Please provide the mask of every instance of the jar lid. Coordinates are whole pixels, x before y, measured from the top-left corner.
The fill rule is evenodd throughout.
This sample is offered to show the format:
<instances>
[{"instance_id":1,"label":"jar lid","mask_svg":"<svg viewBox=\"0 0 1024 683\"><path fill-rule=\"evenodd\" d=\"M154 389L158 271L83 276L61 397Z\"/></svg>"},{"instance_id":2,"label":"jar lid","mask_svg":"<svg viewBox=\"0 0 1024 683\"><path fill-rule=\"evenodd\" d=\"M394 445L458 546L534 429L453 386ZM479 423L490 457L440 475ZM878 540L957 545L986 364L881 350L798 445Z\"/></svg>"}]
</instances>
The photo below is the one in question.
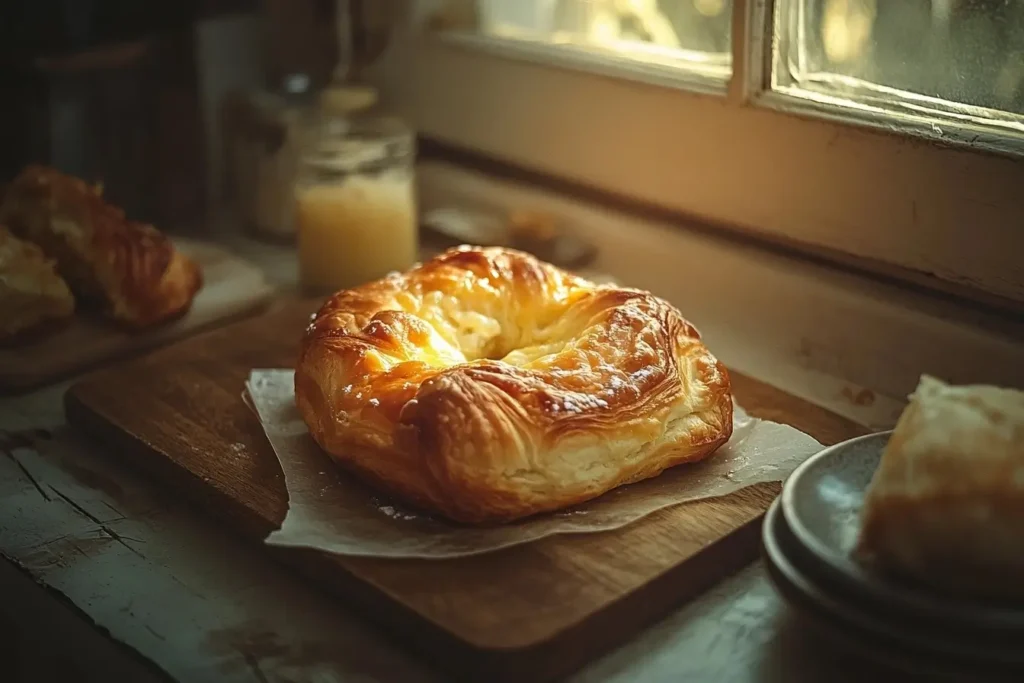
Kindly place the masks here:
<instances>
[{"instance_id":1,"label":"jar lid","mask_svg":"<svg viewBox=\"0 0 1024 683\"><path fill-rule=\"evenodd\" d=\"M377 102L377 92L375 88L361 86L335 85L327 88L320 95L320 105L311 121L309 141L314 148L325 142L329 147L338 142L351 140L384 142L405 140L414 136L412 130L400 117L375 106Z\"/></svg>"},{"instance_id":2,"label":"jar lid","mask_svg":"<svg viewBox=\"0 0 1024 683\"><path fill-rule=\"evenodd\" d=\"M376 89L369 86L345 85L332 85L325 88L320 95L320 104L323 111L328 114L341 115L351 114L364 111L374 106L378 100L378 93Z\"/></svg>"},{"instance_id":3,"label":"jar lid","mask_svg":"<svg viewBox=\"0 0 1024 683\"><path fill-rule=\"evenodd\" d=\"M302 163L308 168L337 171L369 168L388 159L414 153L415 137L412 130L401 119L378 108L378 92L375 88L359 84L345 84L335 83L320 92L318 109L306 133Z\"/></svg>"}]
</instances>

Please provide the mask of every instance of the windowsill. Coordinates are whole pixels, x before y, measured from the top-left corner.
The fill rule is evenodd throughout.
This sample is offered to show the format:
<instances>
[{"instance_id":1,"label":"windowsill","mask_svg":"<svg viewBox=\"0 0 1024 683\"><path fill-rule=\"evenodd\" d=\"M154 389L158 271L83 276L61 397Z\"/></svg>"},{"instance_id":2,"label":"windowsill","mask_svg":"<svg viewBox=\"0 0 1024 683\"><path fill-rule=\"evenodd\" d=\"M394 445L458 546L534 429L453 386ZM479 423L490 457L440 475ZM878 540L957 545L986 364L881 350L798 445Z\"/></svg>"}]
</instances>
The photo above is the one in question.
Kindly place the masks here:
<instances>
[{"instance_id":1,"label":"windowsill","mask_svg":"<svg viewBox=\"0 0 1024 683\"><path fill-rule=\"evenodd\" d=\"M420 197L424 209L466 201L500 210L526 207L549 211L597 245L601 253L592 269L609 274L621 283L650 290L674 303L702 332L710 347L730 366L869 427L879 429L891 428L921 373L930 373L954 382L983 382L1024 387L1024 348L1016 340L1024 337L1024 326L1000 317L983 315L949 301L909 291L797 258L770 252L741 241L710 236L678 226L618 213L539 188L496 178L443 162L424 162L419 169Z\"/></svg>"},{"instance_id":2,"label":"windowsill","mask_svg":"<svg viewBox=\"0 0 1024 683\"><path fill-rule=\"evenodd\" d=\"M757 97L768 107L737 103L738 85L724 97L689 91L683 80L639 75L627 61L584 70L551 59L552 47L464 36L408 35L374 70L385 99L424 136L547 176L560 178L634 202L843 264L1019 313L1024 305L1024 271L1018 258L1024 239L1019 217L1024 211L1024 167L1012 159L943 145L892 132L892 126L849 125L847 117L822 118L795 98L777 94ZM970 143L978 149L988 143L980 136ZM757 71L757 65L740 65L740 70Z\"/></svg>"}]
</instances>

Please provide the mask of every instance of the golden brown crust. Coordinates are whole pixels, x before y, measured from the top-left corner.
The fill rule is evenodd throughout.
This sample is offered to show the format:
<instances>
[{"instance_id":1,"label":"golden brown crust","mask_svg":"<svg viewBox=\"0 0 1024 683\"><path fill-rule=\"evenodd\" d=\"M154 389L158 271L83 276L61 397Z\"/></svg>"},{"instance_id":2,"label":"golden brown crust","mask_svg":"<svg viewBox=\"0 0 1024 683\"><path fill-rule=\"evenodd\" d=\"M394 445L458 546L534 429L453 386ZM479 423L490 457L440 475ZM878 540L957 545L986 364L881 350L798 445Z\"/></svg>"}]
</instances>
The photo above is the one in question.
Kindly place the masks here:
<instances>
[{"instance_id":1,"label":"golden brown crust","mask_svg":"<svg viewBox=\"0 0 1024 683\"><path fill-rule=\"evenodd\" d=\"M595 285L512 249L464 247L453 249L411 271L336 294L317 313L306 332L295 374L296 402L315 440L333 457L360 476L418 506L457 521L473 523L508 521L586 501L623 484L654 476L670 466L706 457L727 441L733 428L729 375L674 307L644 291Z\"/></svg>"},{"instance_id":2,"label":"golden brown crust","mask_svg":"<svg viewBox=\"0 0 1024 683\"><path fill-rule=\"evenodd\" d=\"M111 318L127 327L144 328L175 318L187 311L202 283L202 275L198 266L178 251L167 237L152 226L128 220L122 211L104 201L99 188L42 166L28 166L9 186L0 215L18 235L35 243L57 261L58 269L76 294L85 301L100 304Z\"/></svg>"}]
</instances>

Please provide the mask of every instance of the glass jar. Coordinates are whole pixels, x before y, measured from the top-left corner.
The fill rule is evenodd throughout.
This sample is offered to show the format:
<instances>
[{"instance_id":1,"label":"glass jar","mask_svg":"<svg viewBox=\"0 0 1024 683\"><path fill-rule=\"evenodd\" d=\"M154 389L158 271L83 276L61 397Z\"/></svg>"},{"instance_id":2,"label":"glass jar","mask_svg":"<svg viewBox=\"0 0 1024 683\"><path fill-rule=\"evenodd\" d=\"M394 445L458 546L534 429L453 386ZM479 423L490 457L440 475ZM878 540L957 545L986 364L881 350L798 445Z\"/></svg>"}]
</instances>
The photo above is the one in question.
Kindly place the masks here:
<instances>
[{"instance_id":1,"label":"glass jar","mask_svg":"<svg viewBox=\"0 0 1024 683\"><path fill-rule=\"evenodd\" d=\"M252 91L232 97L229 101L224 123L229 147L226 156L230 157L229 184L234 196L237 213L247 231L258 239L281 243L290 243L295 241L293 186L296 169L301 151L299 146L308 121L308 96L309 78L304 74L295 74L286 78L281 91Z\"/></svg>"},{"instance_id":2,"label":"glass jar","mask_svg":"<svg viewBox=\"0 0 1024 683\"><path fill-rule=\"evenodd\" d=\"M327 109L312 128L295 182L295 211L301 288L308 294L327 294L378 279L393 271L402 271L411 267L418 258L418 228L414 181L415 139L413 133L397 118L369 111L351 112Z\"/></svg>"}]
</instances>

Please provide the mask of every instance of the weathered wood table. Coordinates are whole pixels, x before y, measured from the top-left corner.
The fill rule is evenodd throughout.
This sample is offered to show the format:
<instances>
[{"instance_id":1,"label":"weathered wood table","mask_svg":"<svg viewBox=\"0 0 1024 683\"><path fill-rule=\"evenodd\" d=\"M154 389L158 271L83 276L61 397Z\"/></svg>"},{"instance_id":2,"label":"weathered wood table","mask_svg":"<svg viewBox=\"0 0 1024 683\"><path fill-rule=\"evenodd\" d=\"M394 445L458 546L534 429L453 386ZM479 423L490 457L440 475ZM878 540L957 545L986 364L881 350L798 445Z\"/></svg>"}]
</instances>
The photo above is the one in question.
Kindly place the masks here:
<instances>
[{"instance_id":1,"label":"weathered wood table","mask_svg":"<svg viewBox=\"0 0 1024 683\"><path fill-rule=\"evenodd\" d=\"M75 434L65 424L61 400L68 383L60 383L28 395L0 399L0 556L0 671L0 681L84 680L266 683L270 681L379 682L443 680L440 676L337 603L229 534L157 484L119 466L101 447ZM627 644L574 675L573 681L717 681L840 682L908 678L835 647L801 624L775 593L761 567L756 563L729 578ZM272 276L287 282L290 265L275 250L254 250Z\"/></svg>"}]
</instances>

